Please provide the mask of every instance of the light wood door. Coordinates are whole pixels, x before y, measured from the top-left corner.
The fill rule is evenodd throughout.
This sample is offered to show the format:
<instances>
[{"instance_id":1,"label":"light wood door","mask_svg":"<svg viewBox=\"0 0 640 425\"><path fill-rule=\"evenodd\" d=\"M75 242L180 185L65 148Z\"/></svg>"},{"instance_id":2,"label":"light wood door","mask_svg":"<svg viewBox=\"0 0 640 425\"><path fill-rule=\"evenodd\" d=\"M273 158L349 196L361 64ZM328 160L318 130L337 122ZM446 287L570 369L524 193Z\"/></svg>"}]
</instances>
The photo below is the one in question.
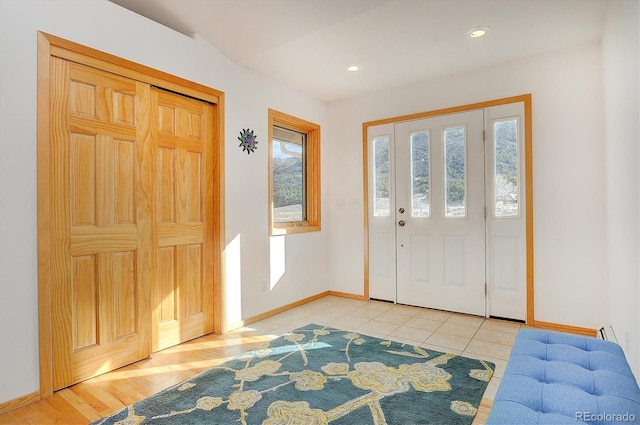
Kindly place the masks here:
<instances>
[{"instance_id":1,"label":"light wood door","mask_svg":"<svg viewBox=\"0 0 640 425\"><path fill-rule=\"evenodd\" d=\"M51 57L50 135L51 159L51 264L53 325L54 390L150 356L151 345L150 284L153 280L151 233L152 203L146 194L151 192L153 182L144 176L153 165L147 120L149 113L150 86L141 83L57 58Z\"/></svg>"},{"instance_id":2,"label":"light wood door","mask_svg":"<svg viewBox=\"0 0 640 425\"><path fill-rule=\"evenodd\" d=\"M157 159L156 178L157 196L155 213L157 249L157 277L154 287L154 314L153 350L156 351L200 336L213 331L213 177L213 105L183 96L154 88L152 94L154 109L151 124Z\"/></svg>"}]
</instances>

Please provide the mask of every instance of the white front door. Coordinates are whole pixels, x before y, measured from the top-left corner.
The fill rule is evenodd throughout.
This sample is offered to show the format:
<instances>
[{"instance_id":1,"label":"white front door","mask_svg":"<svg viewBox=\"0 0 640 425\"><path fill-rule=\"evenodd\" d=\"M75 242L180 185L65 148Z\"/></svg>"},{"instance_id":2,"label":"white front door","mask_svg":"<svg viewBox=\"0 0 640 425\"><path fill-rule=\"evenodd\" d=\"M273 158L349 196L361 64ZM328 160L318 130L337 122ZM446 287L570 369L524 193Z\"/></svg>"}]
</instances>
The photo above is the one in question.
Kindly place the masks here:
<instances>
[{"instance_id":1,"label":"white front door","mask_svg":"<svg viewBox=\"0 0 640 425\"><path fill-rule=\"evenodd\" d=\"M492 315L523 320L526 309L526 297L524 207L517 188L523 187L522 122L522 104L486 108L416 120L372 126L367 130L369 175L369 290L370 298L478 315ZM486 148L482 136L486 127L487 131Z\"/></svg>"},{"instance_id":2,"label":"white front door","mask_svg":"<svg viewBox=\"0 0 640 425\"><path fill-rule=\"evenodd\" d=\"M402 303L479 315L485 315L485 234L484 211L483 110L466 112L395 124L396 176L396 198L397 302Z\"/></svg>"}]
</instances>

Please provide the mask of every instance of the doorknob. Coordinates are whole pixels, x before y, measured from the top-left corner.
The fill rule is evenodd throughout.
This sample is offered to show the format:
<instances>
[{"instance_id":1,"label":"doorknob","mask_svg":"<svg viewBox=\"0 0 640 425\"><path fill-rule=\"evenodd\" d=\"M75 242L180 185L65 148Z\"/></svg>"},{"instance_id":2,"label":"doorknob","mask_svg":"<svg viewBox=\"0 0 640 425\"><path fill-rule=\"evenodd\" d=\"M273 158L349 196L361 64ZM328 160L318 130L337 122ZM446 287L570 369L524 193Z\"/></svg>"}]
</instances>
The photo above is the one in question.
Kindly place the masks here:
<instances>
[{"instance_id":1,"label":"doorknob","mask_svg":"<svg viewBox=\"0 0 640 425\"><path fill-rule=\"evenodd\" d=\"M398 223L398 224L400 227L404 227L406 223L405 220L400 220Z\"/></svg>"}]
</instances>

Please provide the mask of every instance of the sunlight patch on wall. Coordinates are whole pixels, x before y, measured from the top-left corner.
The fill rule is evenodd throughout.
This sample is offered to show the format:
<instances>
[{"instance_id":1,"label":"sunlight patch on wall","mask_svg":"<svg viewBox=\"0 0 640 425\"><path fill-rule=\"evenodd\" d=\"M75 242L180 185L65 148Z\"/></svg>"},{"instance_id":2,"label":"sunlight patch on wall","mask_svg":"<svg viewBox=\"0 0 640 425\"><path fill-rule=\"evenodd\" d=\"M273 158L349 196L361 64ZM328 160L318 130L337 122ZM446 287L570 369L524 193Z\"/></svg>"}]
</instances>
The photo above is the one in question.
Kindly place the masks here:
<instances>
[{"instance_id":1,"label":"sunlight patch on wall","mask_svg":"<svg viewBox=\"0 0 640 425\"><path fill-rule=\"evenodd\" d=\"M273 289L285 273L286 269L285 261L286 257L285 252L285 235L273 236L270 239L270 289Z\"/></svg>"},{"instance_id":2,"label":"sunlight patch on wall","mask_svg":"<svg viewBox=\"0 0 640 425\"><path fill-rule=\"evenodd\" d=\"M226 286L225 291L226 313L226 324L239 323L242 319L241 268L241 238L239 233L227 245L225 250L226 272Z\"/></svg>"}]
</instances>

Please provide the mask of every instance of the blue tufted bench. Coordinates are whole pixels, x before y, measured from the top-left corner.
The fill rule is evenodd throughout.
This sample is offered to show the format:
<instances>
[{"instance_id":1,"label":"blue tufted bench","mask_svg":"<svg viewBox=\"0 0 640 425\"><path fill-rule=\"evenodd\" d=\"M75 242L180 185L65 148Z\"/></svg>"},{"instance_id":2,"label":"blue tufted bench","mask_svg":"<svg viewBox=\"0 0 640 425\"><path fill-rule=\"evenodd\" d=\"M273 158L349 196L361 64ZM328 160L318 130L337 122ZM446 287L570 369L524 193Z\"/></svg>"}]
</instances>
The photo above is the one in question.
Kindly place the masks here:
<instances>
[{"instance_id":1,"label":"blue tufted bench","mask_svg":"<svg viewBox=\"0 0 640 425\"><path fill-rule=\"evenodd\" d=\"M532 329L524 329L519 332L514 343L506 369L493 402L493 406L486 421L486 425L549 424L575 424L579 423L600 424L625 423L640 424L640 389L619 345L599 339Z\"/></svg>"}]
</instances>

